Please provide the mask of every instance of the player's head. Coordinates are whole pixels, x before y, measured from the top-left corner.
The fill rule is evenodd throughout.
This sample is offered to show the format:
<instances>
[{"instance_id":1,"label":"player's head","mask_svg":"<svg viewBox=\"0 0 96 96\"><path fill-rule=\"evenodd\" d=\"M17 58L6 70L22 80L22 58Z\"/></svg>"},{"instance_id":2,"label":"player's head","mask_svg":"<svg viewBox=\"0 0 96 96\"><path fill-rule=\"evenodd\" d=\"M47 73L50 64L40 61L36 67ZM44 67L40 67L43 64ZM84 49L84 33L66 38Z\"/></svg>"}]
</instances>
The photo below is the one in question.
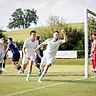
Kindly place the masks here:
<instances>
[{"instance_id":1,"label":"player's head","mask_svg":"<svg viewBox=\"0 0 96 96\"><path fill-rule=\"evenodd\" d=\"M96 38L96 34L95 32L92 36L92 39L95 40Z\"/></svg>"},{"instance_id":2,"label":"player's head","mask_svg":"<svg viewBox=\"0 0 96 96\"><path fill-rule=\"evenodd\" d=\"M33 40L35 40L36 36L36 32L37 31L34 30L30 31L30 38Z\"/></svg>"},{"instance_id":3,"label":"player's head","mask_svg":"<svg viewBox=\"0 0 96 96\"><path fill-rule=\"evenodd\" d=\"M12 42L12 38L8 38L8 42Z\"/></svg>"},{"instance_id":4,"label":"player's head","mask_svg":"<svg viewBox=\"0 0 96 96\"><path fill-rule=\"evenodd\" d=\"M59 31L54 31L53 33L53 37L54 39L58 39L60 34Z\"/></svg>"},{"instance_id":5,"label":"player's head","mask_svg":"<svg viewBox=\"0 0 96 96\"><path fill-rule=\"evenodd\" d=\"M40 38L40 36L38 35L36 35L36 40L39 40Z\"/></svg>"}]
</instances>

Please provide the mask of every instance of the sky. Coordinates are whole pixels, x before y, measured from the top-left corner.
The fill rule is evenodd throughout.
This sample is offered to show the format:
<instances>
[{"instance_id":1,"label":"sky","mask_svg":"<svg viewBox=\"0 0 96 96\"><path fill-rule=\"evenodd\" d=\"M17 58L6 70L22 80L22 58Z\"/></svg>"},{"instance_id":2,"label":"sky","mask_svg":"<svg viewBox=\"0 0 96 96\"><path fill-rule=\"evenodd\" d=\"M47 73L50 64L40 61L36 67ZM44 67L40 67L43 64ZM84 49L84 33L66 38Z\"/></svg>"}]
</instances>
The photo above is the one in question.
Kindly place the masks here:
<instances>
[{"instance_id":1,"label":"sky","mask_svg":"<svg viewBox=\"0 0 96 96\"><path fill-rule=\"evenodd\" d=\"M47 25L48 18L51 16L59 16L59 17L64 19L66 21L64 22L75 23L79 23L84 21L84 9L86 8L90 9L94 11L96 11L96 0L0 0L0 29L7 29L5 30L9 29L7 27L9 20L9 19L14 11L18 8L27 9L33 9L33 7L36 11L37 9L37 14L39 17L39 19L37 23L37 26L43 26Z\"/></svg>"}]
</instances>

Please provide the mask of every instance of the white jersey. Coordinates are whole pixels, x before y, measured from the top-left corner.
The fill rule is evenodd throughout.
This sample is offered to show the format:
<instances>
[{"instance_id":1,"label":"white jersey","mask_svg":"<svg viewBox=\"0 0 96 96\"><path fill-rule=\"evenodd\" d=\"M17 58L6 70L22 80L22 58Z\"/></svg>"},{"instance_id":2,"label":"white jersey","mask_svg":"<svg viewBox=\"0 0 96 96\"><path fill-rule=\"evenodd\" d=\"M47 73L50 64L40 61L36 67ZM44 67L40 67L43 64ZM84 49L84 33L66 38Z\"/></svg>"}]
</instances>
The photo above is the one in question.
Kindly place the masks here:
<instances>
[{"instance_id":1,"label":"white jersey","mask_svg":"<svg viewBox=\"0 0 96 96\"><path fill-rule=\"evenodd\" d=\"M27 48L25 50L27 56L34 56L35 55L35 51L34 50L38 44L38 41L37 40L33 41L29 38L30 39L25 40L23 47L23 48Z\"/></svg>"},{"instance_id":2,"label":"white jersey","mask_svg":"<svg viewBox=\"0 0 96 96\"><path fill-rule=\"evenodd\" d=\"M47 44L47 47L45 51L46 54L51 54L55 56L58 49L61 44L65 42L65 40L58 39L56 42L54 38L50 38L48 39L43 42L43 44Z\"/></svg>"},{"instance_id":3,"label":"white jersey","mask_svg":"<svg viewBox=\"0 0 96 96\"><path fill-rule=\"evenodd\" d=\"M41 60L41 65L44 64L52 64L52 63L54 60L58 49L60 45L61 44L65 42L65 40L58 39L57 42L54 38L50 38L46 40L43 42L43 44L47 44L47 47L44 53L45 53L42 59Z\"/></svg>"}]
</instances>

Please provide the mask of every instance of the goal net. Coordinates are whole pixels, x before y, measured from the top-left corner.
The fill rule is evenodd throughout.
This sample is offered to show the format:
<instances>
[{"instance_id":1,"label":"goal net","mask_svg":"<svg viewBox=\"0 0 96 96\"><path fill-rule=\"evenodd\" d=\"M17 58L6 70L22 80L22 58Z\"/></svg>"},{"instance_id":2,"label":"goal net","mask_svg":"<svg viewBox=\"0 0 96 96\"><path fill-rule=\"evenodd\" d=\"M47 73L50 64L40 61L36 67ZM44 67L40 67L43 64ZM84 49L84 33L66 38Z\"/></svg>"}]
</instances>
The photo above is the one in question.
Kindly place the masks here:
<instances>
[{"instance_id":1,"label":"goal net","mask_svg":"<svg viewBox=\"0 0 96 96\"><path fill-rule=\"evenodd\" d=\"M96 13L88 9L86 9L84 10L85 13L84 13L85 17L84 17L84 31L85 31L85 78L88 78L88 63L90 62L88 61L88 53L89 53L89 48L90 48L90 41L89 40L90 40L93 33L96 33ZM90 39L89 38L90 38Z\"/></svg>"}]
</instances>

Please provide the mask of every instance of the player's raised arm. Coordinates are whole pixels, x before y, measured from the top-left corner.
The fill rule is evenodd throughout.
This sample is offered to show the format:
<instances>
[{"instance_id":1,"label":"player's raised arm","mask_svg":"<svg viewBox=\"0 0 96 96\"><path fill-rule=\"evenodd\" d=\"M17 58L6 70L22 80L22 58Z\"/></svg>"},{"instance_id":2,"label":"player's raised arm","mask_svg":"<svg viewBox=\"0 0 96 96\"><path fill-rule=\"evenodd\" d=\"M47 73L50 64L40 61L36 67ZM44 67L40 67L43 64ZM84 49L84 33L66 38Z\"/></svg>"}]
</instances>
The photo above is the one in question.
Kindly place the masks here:
<instances>
[{"instance_id":1,"label":"player's raised arm","mask_svg":"<svg viewBox=\"0 0 96 96\"><path fill-rule=\"evenodd\" d=\"M62 29L60 33L64 36L63 37L65 42L69 41L68 40L66 34L67 33L63 30Z\"/></svg>"}]
</instances>

